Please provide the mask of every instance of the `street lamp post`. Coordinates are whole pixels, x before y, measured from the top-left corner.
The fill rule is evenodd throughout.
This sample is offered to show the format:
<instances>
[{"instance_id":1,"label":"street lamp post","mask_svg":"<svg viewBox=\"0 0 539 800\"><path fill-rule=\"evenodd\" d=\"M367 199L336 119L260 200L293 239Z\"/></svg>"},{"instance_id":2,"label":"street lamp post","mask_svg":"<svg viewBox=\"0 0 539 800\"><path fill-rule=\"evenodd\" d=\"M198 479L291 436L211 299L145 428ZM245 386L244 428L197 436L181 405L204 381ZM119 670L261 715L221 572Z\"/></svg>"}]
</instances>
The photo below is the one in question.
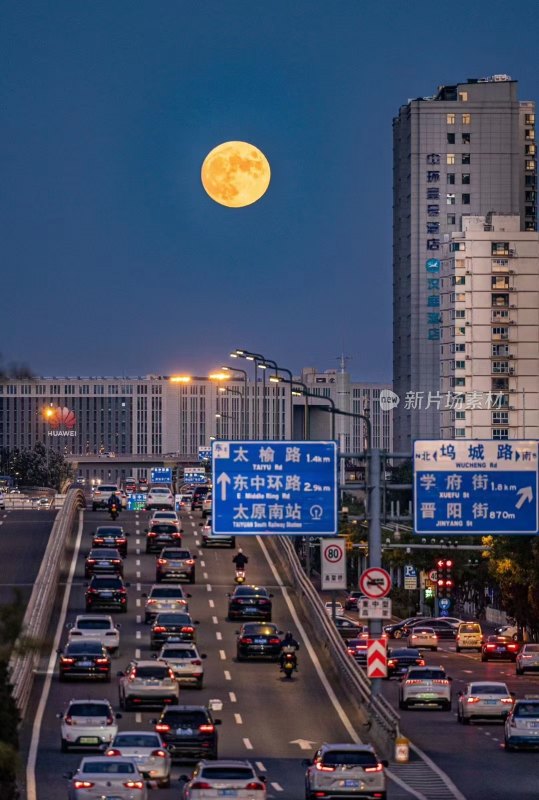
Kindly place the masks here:
<instances>
[{"instance_id":1,"label":"street lamp post","mask_svg":"<svg viewBox=\"0 0 539 800\"><path fill-rule=\"evenodd\" d=\"M240 368L225 365L220 368L223 372L234 372L241 373L243 377L243 384L244 388L243 393L243 408L242 431L242 435L243 439L250 439L249 434L247 418L248 401L247 392L247 371Z\"/></svg>"},{"instance_id":2,"label":"street lamp post","mask_svg":"<svg viewBox=\"0 0 539 800\"><path fill-rule=\"evenodd\" d=\"M229 354L234 358L243 358L254 363L254 406L255 410L254 417L253 433L255 441L258 437L259 425L258 385L257 374L257 362L266 360L261 354L255 353L241 349L237 349ZM263 386L263 391L265 396L265 377L264 375ZM264 402L265 398L263 395L263 424L264 422ZM262 438L264 438L264 427L263 432Z\"/></svg>"},{"instance_id":3,"label":"street lamp post","mask_svg":"<svg viewBox=\"0 0 539 800\"><path fill-rule=\"evenodd\" d=\"M258 368L265 370L269 367L274 369L276 377L278 372L283 372L287 374L291 384L293 376L292 373L289 369L281 367L272 359L265 359L265 361L258 364ZM290 390L290 426L291 434L290 438L293 438L292 434L293 422L293 406L292 393ZM287 383L286 381L283 382Z\"/></svg>"},{"instance_id":4,"label":"street lamp post","mask_svg":"<svg viewBox=\"0 0 539 800\"><path fill-rule=\"evenodd\" d=\"M223 438L220 434L220 427L219 422L221 419L232 420L233 422L234 418L233 415L228 414L223 412L219 412L215 413L215 418L219 427L219 429L217 433L217 438ZM233 438L233 435L232 437L229 438Z\"/></svg>"},{"instance_id":5,"label":"street lamp post","mask_svg":"<svg viewBox=\"0 0 539 800\"><path fill-rule=\"evenodd\" d=\"M240 438L243 438L243 431L245 411L244 406L244 396L242 392L232 387L224 386L218 387L218 391L224 393L228 393L238 395L240 398L240 423L239 428Z\"/></svg>"}]
</instances>

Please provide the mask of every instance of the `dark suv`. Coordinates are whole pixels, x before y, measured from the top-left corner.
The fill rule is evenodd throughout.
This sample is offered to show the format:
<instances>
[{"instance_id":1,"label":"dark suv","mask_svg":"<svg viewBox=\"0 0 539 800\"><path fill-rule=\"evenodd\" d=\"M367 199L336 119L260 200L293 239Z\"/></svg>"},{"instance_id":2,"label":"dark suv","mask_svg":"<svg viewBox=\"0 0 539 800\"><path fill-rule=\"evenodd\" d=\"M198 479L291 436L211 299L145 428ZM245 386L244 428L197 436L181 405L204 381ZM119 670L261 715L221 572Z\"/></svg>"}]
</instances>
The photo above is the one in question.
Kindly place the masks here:
<instances>
[{"instance_id":1,"label":"dark suv","mask_svg":"<svg viewBox=\"0 0 539 800\"><path fill-rule=\"evenodd\" d=\"M117 549L124 559L127 555L127 537L129 533L125 532L122 526L99 526L96 530L93 536L92 547L100 547Z\"/></svg>"},{"instance_id":2,"label":"dark suv","mask_svg":"<svg viewBox=\"0 0 539 800\"><path fill-rule=\"evenodd\" d=\"M168 579L173 579L175 582L184 576L191 584L195 583L195 562L197 555L192 555L188 549L173 547L165 547L161 552L156 561L156 582L161 582Z\"/></svg>"},{"instance_id":3,"label":"dark suv","mask_svg":"<svg viewBox=\"0 0 539 800\"><path fill-rule=\"evenodd\" d=\"M193 494L191 502L191 510L202 509L202 504L209 490L209 486L200 486L195 488Z\"/></svg>"},{"instance_id":4,"label":"dark suv","mask_svg":"<svg viewBox=\"0 0 539 800\"><path fill-rule=\"evenodd\" d=\"M173 760L190 759L197 760L201 758L210 759L218 759L218 738L216 726L221 724L221 719L213 719L210 711L205 706L185 705L176 705L165 708L158 720L154 720L155 730L159 733Z\"/></svg>"},{"instance_id":5,"label":"dark suv","mask_svg":"<svg viewBox=\"0 0 539 800\"><path fill-rule=\"evenodd\" d=\"M164 522L155 522L151 524L149 529L146 529L146 553L160 552L164 546L172 545L181 546L183 530L178 530L177 526L173 524Z\"/></svg>"},{"instance_id":6,"label":"dark suv","mask_svg":"<svg viewBox=\"0 0 539 800\"><path fill-rule=\"evenodd\" d=\"M110 608L119 610L123 613L127 612L128 604L126 584L120 576L93 576L85 593L86 611L91 611L100 608Z\"/></svg>"}]
</instances>

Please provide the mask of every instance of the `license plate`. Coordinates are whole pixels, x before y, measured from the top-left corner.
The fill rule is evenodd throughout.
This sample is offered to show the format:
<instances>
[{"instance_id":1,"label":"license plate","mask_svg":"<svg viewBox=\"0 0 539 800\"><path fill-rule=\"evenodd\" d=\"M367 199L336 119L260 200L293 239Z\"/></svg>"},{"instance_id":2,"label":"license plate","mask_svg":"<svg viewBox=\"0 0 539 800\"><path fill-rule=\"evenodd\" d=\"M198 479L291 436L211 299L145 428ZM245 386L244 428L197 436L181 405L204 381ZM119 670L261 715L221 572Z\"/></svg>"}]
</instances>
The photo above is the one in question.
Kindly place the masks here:
<instances>
[{"instance_id":1,"label":"license plate","mask_svg":"<svg viewBox=\"0 0 539 800\"><path fill-rule=\"evenodd\" d=\"M169 566L174 569L179 569L183 566L181 562L169 562Z\"/></svg>"},{"instance_id":2,"label":"license plate","mask_svg":"<svg viewBox=\"0 0 539 800\"><path fill-rule=\"evenodd\" d=\"M256 644L260 645L264 645L266 642L267 641L263 638L256 638L255 641Z\"/></svg>"},{"instance_id":3,"label":"license plate","mask_svg":"<svg viewBox=\"0 0 539 800\"><path fill-rule=\"evenodd\" d=\"M99 563L98 561L98 566L103 567L107 567L109 566L109 562L105 561L100 561Z\"/></svg>"},{"instance_id":4,"label":"license plate","mask_svg":"<svg viewBox=\"0 0 539 800\"><path fill-rule=\"evenodd\" d=\"M112 796L113 795L106 795L108 796L103 796L103 800L122 800L122 798L121 797L116 795Z\"/></svg>"},{"instance_id":5,"label":"license plate","mask_svg":"<svg viewBox=\"0 0 539 800\"><path fill-rule=\"evenodd\" d=\"M80 739L80 743L83 744L98 744L100 740L96 737L81 737Z\"/></svg>"},{"instance_id":6,"label":"license plate","mask_svg":"<svg viewBox=\"0 0 539 800\"><path fill-rule=\"evenodd\" d=\"M531 722L533 723L529 723L529 727L533 729L539 728L539 722Z\"/></svg>"},{"instance_id":7,"label":"license plate","mask_svg":"<svg viewBox=\"0 0 539 800\"><path fill-rule=\"evenodd\" d=\"M255 614L257 613L257 609L254 607L248 607L243 610L248 614Z\"/></svg>"},{"instance_id":8,"label":"license plate","mask_svg":"<svg viewBox=\"0 0 539 800\"><path fill-rule=\"evenodd\" d=\"M174 636L169 636L168 638L168 642L174 643L175 642L180 642L182 638L176 635Z\"/></svg>"},{"instance_id":9,"label":"license plate","mask_svg":"<svg viewBox=\"0 0 539 800\"><path fill-rule=\"evenodd\" d=\"M360 782L356 780L347 779L347 780L340 781L340 785L343 787L348 788L359 788Z\"/></svg>"},{"instance_id":10,"label":"license plate","mask_svg":"<svg viewBox=\"0 0 539 800\"><path fill-rule=\"evenodd\" d=\"M112 592L108 592L104 591L105 592L101 592L101 597L107 599L112 598L113 594Z\"/></svg>"},{"instance_id":11,"label":"license plate","mask_svg":"<svg viewBox=\"0 0 539 800\"><path fill-rule=\"evenodd\" d=\"M237 797L237 791L234 789L218 789L217 796L220 797Z\"/></svg>"},{"instance_id":12,"label":"license plate","mask_svg":"<svg viewBox=\"0 0 539 800\"><path fill-rule=\"evenodd\" d=\"M91 667L93 662L91 661L79 661L78 664L78 666L83 667Z\"/></svg>"},{"instance_id":13,"label":"license plate","mask_svg":"<svg viewBox=\"0 0 539 800\"><path fill-rule=\"evenodd\" d=\"M497 703L497 701L495 700L487 700L485 701L484 701L486 705L496 705Z\"/></svg>"},{"instance_id":14,"label":"license plate","mask_svg":"<svg viewBox=\"0 0 539 800\"><path fill-rule=\"evenodd\" d=\"M503 653L505 652L505 648L501 647L497 647L499 648L496 648L496 652L499 653Z\"/></svg>"},{"instance_id":15,"label":"license plate","mask_svg":"<svg viewBox=\"0 0 539 800\"><path fill-rule=\"evenodd\" d=\"M419 698L428 699L436 698L438 696L434 693L422 693L418 695Z\"/></svg>"},{"instance_id":16,"label":"license plate","mask_svg":"<svg viewBox=\"0 0 539 800\"><path fill-rule=\"evenodd\" d=\"M181 728L176 730L176 734L180 736L191 736L193 733L193 729Z\"/></svg>"}]
</instances>

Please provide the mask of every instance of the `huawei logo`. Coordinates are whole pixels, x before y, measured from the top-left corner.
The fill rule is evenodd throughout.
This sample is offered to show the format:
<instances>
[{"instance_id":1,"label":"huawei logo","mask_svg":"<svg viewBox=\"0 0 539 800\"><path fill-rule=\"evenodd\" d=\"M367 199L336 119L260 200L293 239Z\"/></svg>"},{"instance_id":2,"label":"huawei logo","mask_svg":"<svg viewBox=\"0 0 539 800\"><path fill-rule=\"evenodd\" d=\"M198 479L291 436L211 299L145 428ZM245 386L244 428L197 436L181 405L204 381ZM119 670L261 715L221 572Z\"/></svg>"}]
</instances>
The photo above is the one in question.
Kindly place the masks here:
<instances>
[{"instance_id":1,"label":"huawei logo","mask_svg":"<svg viewBox=\"0 0 539 800\"><path fill-rule=\"evenodd\" d=\"M74 412L66 407L56 407L53 412L48 421L51 428L56 429L62 427L70 430L74 428L76 424L76 416Z\"/></svg>"}]
</instances>

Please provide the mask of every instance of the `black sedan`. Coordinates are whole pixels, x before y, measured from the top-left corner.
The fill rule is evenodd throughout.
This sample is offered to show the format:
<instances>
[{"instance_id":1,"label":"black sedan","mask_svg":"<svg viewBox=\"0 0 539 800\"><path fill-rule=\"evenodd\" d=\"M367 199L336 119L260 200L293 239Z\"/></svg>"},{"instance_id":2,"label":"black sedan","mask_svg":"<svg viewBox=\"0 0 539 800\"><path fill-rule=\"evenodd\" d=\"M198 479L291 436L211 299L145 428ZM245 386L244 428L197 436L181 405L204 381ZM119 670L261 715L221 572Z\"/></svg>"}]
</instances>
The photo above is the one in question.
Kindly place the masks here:
<instances>
[{"instance_id":1,"label":"black sedan","mask_svg":"<svg viewBox=\"0 0 539 800\"><path fill-rule=\"evenodd\" d=\"M164 644L168 642L172 643L179 642L196 642L196 627L198 620L193 621L191 617L188 613L180 612L164 612L157 615L152 624L150 632L150 645L152 650L158 649Z\"/></svg>"},{"instance_id":2,"label":"black sedan","mask_svg":"<svg viewBox=\"0 0 539 800\"><path fill-rule=\"evenodd\" d=\"M512 637L508 637L493 635L487 637L482 646L481 653L481 662L487 662L490 660L508 660L512 662L516 662L516 658L521 645L513 640Z\"/></svg>"},{"instance_id":3,"label":"black sedan","mask_svg":"<svg viewBox=\"0 0 539 800\"><path fill-rule=\"evenodd\" d=\"M414 648L388 649L387 670L387 677L390 678L395 676L399 676L405 673L410 666L425 666L425 662L420 651Z\"/></svg>"},{"instance_id":4,"label":"black sedan","mask_svg":"<svg viewBox=\"0 0 539 800\"><path fill-rule=\"evenodd\" d=\"M172 545L181 546L182 540L182 535L183 531L178 529L176 525L171 523L156 523L151 524L150 529L146 529L146 553L159 552L165 547Z\"/></svg>"},{"instance_id":5,"label":"black sedan","mask_svg":"<svg viewBox=\"0 0 539 800\"><path fill-rule=\"evenodd\" d=\"M279 660L282 642L281 637L282 631L278 630L276 625L264 623L245 623L237 634L237 660L241 661L252 658L270 658L274 660Z\"/></svg>"},{"instance_id":6,"label":"black sedan","mask_svg":"<svg viewBox=\"0 0 539 800\"><path fill-rule=\"evenodd\" d=\"M123 575L123 561L118 550L106 548L92 548L87 557L85 563L85 577L88 578L93 575L102 574Z\"/></svg>"},{"instance_id":7,"label":"black sedan","mask_svg":"<svg viewBox=\"0 0 539 800\"><path fill-rule=\"evenodd\" d=\"M274 596L268 592L264 587L243 585L237 587L232 595L226 595L229 597L228 616L228 620L243 619L271 621L272 611L272 605L271 598Z\"/></svg>"},{"instance_id":8,"label":"black sedan","mask_svg":"<svg viewBox=\"0 0 539 800\"><path fill-rule=\"evenodd\" d=\"M402 637L407 638L411 632L412 634L415 626L423 627L427 625L434 630L439 639L455 639L457 634L458 625L452 622L443 619L434 618L419 620L403 627L401 631Z\"/></svg>"},{"instance_id":9,"label":"black sedan","mask_svg":"<svg viewBox=\"0 0 539 800\"><path fill-rule=\"evenodd\" d=\"M93 536L92 547L101 547L117 549L124 559L127 555L127 537L130 535L120 526L99 526L96 530Z\"/></svg>"},{"instance_id":10,"label":"black sedan","mask_svg":"<svg viewBox=\"0 0 539 800\"><path fill-rule=\"evenodd\" d=\"M94 575L91 580L85 594L86 607L86 611L91 611L99 608L116 609L123 613L127 613L128 602L126 585L120 576L98 576Z\"/></svg>"},{"instance_id":11,"label":"black sedan","mask_svg":"<svg viewBox=\"0 0 539 800\"><path fill-rule=\"evenodd\" d=\"M341 637L346 640L359 637L361 635L363 627L360 623L350 620L345 617L336 617L334 623Z\"/></svg>"},{"instance_id":12,"label":"black sedan","mask_svg":"<svg viewBox=\"0 0 539 800\"><path fill-rule=\"evenodd\" d=\"M384 632L389 636L387 637L398 639L408 635L403 633L403 630L407 628L416 621L423 621L423 624L428 624L424 621L428 618L421 616L413 616L392 624L384 626Z\"/></svg>"},{"instance_id":13,"label":"black sedan","mask_svg":"<svg viewBox=\"0 0 539 800\"><path fill-rule=\"evenodd\" d=\"M69 678L85 678L100 679L110 683L111 677L111 659L105 648L99 642L85 641L69 642L63 650L56 651L60 654L59 667L59 678L61 682Z\"/></svg>"},{"instance_id":14,"label":"black sedan","mask_svg":"<svg viewBox=\"0 0 539 800\"><path fill-rule=\"evenodd\" d=\"M351 639L346 642L346 645L348 653L359 665L363 667L367 665L367 660L368 640L363 638L359 639Z\"/></svg>"}]
</instances>

